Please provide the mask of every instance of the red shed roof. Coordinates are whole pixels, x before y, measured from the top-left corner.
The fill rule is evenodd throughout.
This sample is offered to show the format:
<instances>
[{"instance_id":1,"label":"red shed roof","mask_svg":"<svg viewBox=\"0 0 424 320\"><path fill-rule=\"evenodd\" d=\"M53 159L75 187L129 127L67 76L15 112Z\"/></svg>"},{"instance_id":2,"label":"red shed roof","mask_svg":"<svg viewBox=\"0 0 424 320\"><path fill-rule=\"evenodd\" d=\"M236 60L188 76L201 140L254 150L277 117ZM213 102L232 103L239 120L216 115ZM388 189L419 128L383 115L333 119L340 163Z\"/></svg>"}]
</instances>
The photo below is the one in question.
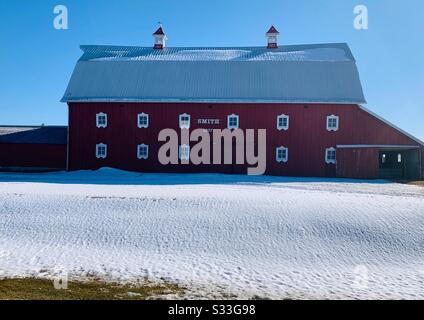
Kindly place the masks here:
<instances>
[{"instance_id":1,"label":"red shed roof","mask_svg":"<svg viewBox=\"0 0 424 320\"><path fill-rule=\"evenodd\" d=\"M273 26L271 26L271 27L267 33L268 34L279 34L278 30Z\"/></svg>"}]
</instances>

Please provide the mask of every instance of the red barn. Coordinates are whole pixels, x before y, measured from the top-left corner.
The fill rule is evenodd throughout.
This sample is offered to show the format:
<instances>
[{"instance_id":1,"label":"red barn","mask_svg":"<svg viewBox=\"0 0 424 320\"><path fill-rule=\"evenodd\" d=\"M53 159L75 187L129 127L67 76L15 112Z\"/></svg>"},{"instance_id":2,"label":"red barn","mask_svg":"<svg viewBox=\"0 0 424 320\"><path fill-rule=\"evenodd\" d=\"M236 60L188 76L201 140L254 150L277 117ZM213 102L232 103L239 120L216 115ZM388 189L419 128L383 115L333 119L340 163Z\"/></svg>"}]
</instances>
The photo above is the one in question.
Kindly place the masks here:
<instances>
[{"instance_id":1,"label":"red barn","mask_svg":"<svg viewBox=\"0 0 424 320\"><path fill-rule=\"evenodd\" d=\"M0 126L0 170L7 171L41 171L64 170L66 167L67 153L67 127L57 126Z\"/></svg>"},{"instance_id":2,"label":"red barn","mask_svg":"<svg viewBox=\"0 0 424 320\"><path fill-rule=\"evenodd\" d=\"M252 147L256 154L263 150L266 166L265 173L271 175L363 178L421 178L424 174L422 163L424 144L363 107L365 100L355 60L348 46L342 43L326 44L278 46L277 41L278 32L273 26L267 34L268 45L263 47L207 48L167 48L165 44L166 36L162 28L154 33L155 43L153 47L82 46L83 54L77 64L63 99L69 105L69 141L68 170L95 169L106 166L127 170L147 172L197 172L246 173L250 165L235 160L235 150L231 163L195 163L190 159L196 141L183 143L181 134L177 163L165 164L157 157L165 142L158 139L163 129L172 129L178 132L200 129L206 132L228 129L246 132L253 128L257 139L260 129L266 129L266 150L260 148L258 141L246 138L243 147ZM208 141L212 150L217 143Z\"/></svg>"}]
</instances>

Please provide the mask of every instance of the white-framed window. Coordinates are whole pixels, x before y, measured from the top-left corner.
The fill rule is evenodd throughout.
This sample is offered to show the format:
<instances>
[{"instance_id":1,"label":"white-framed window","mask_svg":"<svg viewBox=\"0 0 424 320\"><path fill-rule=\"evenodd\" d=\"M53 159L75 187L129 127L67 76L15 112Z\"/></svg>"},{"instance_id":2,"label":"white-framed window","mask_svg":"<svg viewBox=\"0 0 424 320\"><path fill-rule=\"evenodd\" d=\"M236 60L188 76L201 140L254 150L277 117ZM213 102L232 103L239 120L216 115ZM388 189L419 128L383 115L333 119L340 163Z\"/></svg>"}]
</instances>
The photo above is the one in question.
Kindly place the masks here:
<instances>
[{"instance_id":1,"label":"white-framed window","mask_svg":"<svg viewBox=\"0 0 424 320\"><path fill-rule=\"evenodd\" d=\"M282 162L287 163L288 161L288 148L282 147L278 147L276 150L276 161L281 163Z\"/></svg>"},{"instance_id":2,"label":"white-framed window","mask_svg":"<svg viewBox=\"0 0 424 320\"><path fill-rule=\"evenodd\" d=\"M96 157L99 159L106 159L107 155L107 145L102 143L96 145Z\"/></svg>"},{"instance_id":3,"label":"white-framed window","mask_svg":"<svg viewBox=\"0 0 424 320\"><path fill-rule=\"evenodd\" d=\"M277 129L281 131L282 130L288 130L289 128L289 116L283 114L277 117Z\"/></svg>"},{"instance_id":4,"label":"white-framed window","mask_svg":"<svg viewBox=\"0 0 424 320\"><path fill-rule=\"evenodd\" d=\"M181 129L189 129L190 127L191 117L190 115L185 113L186 114L181 114L179 117L179 125Z\"/></svg>"},{"instance_id":5,"label":"white-framed window","mask_svg":"<svg viewBox=\"0 0 424 320\"><path fill-rule=\"evenodd\" d=\"M239 116L234 114L228 116L228 129L238 129L239 127Z\"/></svg>"},{"instance_id":6,"label":"white-framed window","mask_svg":"<svg viewBox=\"0 0 424 320\"><path fill-rule=\"evenodd\" d=\"M149 126L149 115L145 113L140 113L142 114L138 114L138 119L137 124L138 122L138 128L148 128Z\"/></svg>"},{"instance_id":7,"label":"white-framed window","mask_svg":"<svg viewBox=\"0 0 424 320\"><path fill-rule=\"evenodd\" d=\"M339 127L339 117L335 115L332 115L327 117L327 130L330 131L338 131Z\"/></svg>"},{"instance_id":8,"label":"white-framed window","mask_svg":"<svg viewBox=\"0 0 424 320\"><path fill-rule=\"evenodd\" d=\"M277 37L275 36L268 36L268 40L270 40L268 42L272 44L277 42Z\"/></svg>"},{"instance_id":9,"label":"white-framed window","mask_svg":"<svg viewBox=\"0 0 424 320\"><path fill-rule=\"evenodd\" d=\"M103 113L98 113L96 116L96 124L97 128L106 128L108 124L108 121L107 114Z\"/></svg>"},{"instance_id":10,"label":"white-framed window","mask_svg":"<svg viewBox=\"0 0 424 320\"><path fill-rule=\"evenodd\" d=\"M149 156L149 146L144 144L140 144L142 145L138 145L137 151L138 159L143 159L147 160Z\"/></svg>"},{"instance_id":11,"label":"white-framed window","mask_svg":"<svg viewBox=\"0 0 424 320\"><path fill-rule=\"evenodd\" d=\"M182 160L189 160L190 158L190 146L188 145L180 145L179 150L179 158Z\"/></svg>"},{"instance_id":12,"label":"white-framed window","mask_svg":"<svg viewBox=\"0 0 424 320\"><path fill-rule=\"evenodd\" d=\"M382 154L382 156L381 160L382 164L385 164L386 162L386 158L387 160L386 154Z\"/></svg>"},{"instance_id":13,"label":"white-framed window","mask_svg":"<svg viewBox=\"0 0 424 320\"><path fill-rule=\"evenodd\" d=\"M325 162L328 164L336 164L336 149L334 148L327 148L325 152Z\"/></svg>"}]
</instances>

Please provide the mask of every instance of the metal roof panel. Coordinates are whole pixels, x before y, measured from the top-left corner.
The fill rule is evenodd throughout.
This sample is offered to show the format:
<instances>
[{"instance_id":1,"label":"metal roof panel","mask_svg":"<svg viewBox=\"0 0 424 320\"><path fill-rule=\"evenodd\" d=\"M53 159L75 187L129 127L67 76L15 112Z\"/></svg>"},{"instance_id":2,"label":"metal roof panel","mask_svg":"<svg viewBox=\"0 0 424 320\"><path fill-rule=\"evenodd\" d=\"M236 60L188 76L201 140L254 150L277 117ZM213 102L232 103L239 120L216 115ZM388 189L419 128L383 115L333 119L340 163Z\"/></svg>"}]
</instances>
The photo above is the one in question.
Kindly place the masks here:
<instances>
[{"instance_id":1,"label":"metal roof panel","mask_svg":"<svg viewBox=\"0 0 424 320\"><path fill-rule=\"evenodd\" d=\"M169 48L162 50L137 47L83 46L84 54L77 64L62 102L114 101L221 102L279 102L360 103L365 102L355 60L346 44L316 45L287 46L272 50L260 47L256 48Z\"/></svg>"}]
</instances>

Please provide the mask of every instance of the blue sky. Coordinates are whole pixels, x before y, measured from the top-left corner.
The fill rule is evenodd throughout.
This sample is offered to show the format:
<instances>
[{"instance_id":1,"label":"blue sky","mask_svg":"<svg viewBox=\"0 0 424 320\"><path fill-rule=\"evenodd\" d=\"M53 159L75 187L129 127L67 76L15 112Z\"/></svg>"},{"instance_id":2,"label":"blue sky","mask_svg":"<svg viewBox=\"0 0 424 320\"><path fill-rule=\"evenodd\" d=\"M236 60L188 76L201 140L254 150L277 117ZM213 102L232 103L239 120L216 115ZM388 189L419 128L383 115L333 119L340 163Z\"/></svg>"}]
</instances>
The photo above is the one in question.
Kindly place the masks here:
<instances>
[{"instance_id":1,"label":"blue sky","mask_svg":"<svg viewBox=\"0 0 424 320\"><path fill-rule=\"evenodd\" d=\"M67 124L67 109L65 104L59 102L64 92L75 63L80 55L79 44L137 45L149 46L153 44L151 34L161 20L169 37L168 46L260 46L265 44L264 33L271 24L275 24L281 33L279 44L348 42L357 60L368 108L424 141L424 65L423 61L424 1L418 0L278 0L245 1L239 0L216 0L212 1L188 0L92 0L30 1L0 0L0 7L0 93L0 124ZM353 7L359 4L365 4L369 10L369 30L359 31L353 28ZM53 8L59 4L66 5L69 11L69 30L57 30L53 28Z\"/></svg>"}]
</instances>

